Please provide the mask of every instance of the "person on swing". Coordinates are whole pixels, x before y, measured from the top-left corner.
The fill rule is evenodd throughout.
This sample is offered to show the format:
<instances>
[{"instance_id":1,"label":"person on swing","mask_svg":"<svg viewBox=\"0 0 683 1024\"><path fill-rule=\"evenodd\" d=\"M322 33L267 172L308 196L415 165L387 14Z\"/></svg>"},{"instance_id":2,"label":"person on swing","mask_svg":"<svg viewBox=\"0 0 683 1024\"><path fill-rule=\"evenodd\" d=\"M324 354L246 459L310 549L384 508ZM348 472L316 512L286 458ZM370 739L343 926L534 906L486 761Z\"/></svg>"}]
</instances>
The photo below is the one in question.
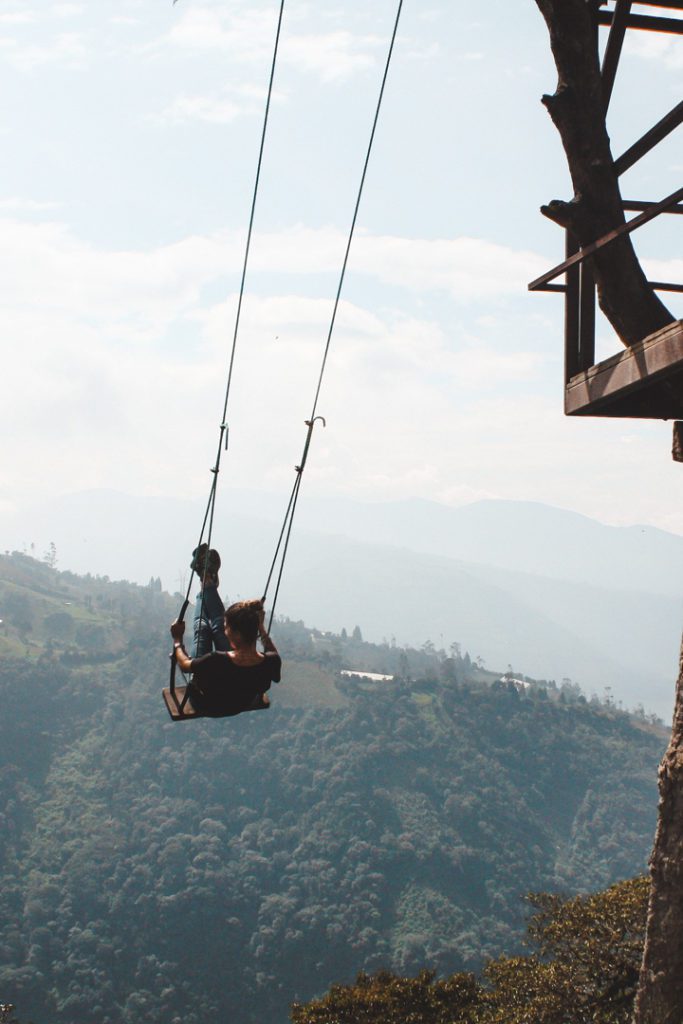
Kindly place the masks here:
<instances>
[{"instance_id":1,"label":"person on swing","mask_svg":"<svg viewBox=\"0 0 683 1024\"><path fill-rule=\"evenodd\" d=\"M213 650L226 651L231 649L224 630L225 607L218 592L219 580L218 572L221 566L221 559L217 550L208 548L208 544L203 543L194 551L190 567L197 574L201 587L195 602L195 612L193 626L193 657L198 658L209 653Z\"/></svg>"},{"instance_id":2,"label":"person on swing","mask_svg":"<svg viewBox=\"0 0 683 1024\"><path fill-rule=\"evenodd\" d=\"M183 642L185 622L175 621L171 627L175 657L182 671L193 673L189 696L195 711L207 716L221 716L238 714L243 711L267 708L270 704L267 692L273 682L279 682L281 675L281 658L264 625L265 611L261 599L233 603L225 612L223 619L227 650L219 648L192 658L187 654ZM204 629L195 616L195 636ZM263 653L259 652L256 645L259 637L264 649ZM216 598L220 601L215 585Z\"/></svg>"}]
</instances>

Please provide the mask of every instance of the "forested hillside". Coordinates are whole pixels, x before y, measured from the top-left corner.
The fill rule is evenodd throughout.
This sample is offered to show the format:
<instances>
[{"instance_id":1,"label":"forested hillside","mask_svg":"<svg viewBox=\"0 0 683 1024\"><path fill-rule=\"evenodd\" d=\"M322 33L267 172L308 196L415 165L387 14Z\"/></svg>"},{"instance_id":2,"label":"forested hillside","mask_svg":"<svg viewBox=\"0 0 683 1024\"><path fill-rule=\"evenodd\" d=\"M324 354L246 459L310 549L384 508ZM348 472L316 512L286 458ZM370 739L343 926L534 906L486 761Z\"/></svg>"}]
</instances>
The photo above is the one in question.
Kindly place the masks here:
<instances>
[{"instance_id":1,"label":"forested hillside","mask_svg":"<svg viewBox=\"0 0 683 1024\"><path fill-rule=\"evenodd\" d=\"M528 923L527 950L523 956L502 956L489 961L478 977L468 971L438 977L425 969L407 978L383 969L371 975L361 971L353 984L336 984L321 998L292 1006L292 1024L425 1024L627 1024L631 1024L636 987L641 966L650 882L642 875L595 893L565 897L549 894L531 894L527 900L533 911Z\"/></svg>"},{"instance_id":2,"label":"forested hillside","mask_svg":"<svg viewBox=\"0 0 683 1024\"><path fill-rule=\"evenodd\" d=\"M572 686L496 681L496 675L479 671L465 654L364 644L357 628L351 636L324 636L297 623L279 622L274 633L285 658L285 671L270 711L229 720L171 724L159 695L167 677L168 624L178 605L151 581L148 588L59 573L51 565L16 555L0 559L0 651L2 655L0 737L0 1002L16 1003L19 1017L40 1024L175 1022L186 1024L285 1024L291 1002L307 1000L331 986L384 966L405 975L427 966L440 973L479 968L486 957L521 948L527 891L592 890L643 870L654 830L656 765L666 739L654 724L582 699ZM397 678L375 682L340 675L340 669L386 672Z\"/></svg>"}]
</instances>

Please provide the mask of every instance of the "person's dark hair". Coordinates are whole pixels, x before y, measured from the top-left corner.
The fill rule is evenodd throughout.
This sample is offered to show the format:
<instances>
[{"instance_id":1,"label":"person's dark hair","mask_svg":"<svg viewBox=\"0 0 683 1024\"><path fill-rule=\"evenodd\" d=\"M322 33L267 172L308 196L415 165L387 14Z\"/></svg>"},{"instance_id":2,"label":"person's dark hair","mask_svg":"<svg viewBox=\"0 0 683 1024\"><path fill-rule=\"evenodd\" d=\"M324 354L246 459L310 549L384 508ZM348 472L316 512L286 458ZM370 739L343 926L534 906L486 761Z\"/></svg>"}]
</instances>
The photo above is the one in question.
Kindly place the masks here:
<instances>
[{"instance_id":1,"label":"person's dark hair","mask_svg":"<svg viewBox=\"0 0 683 1024\"><path fill-rule=\"evenodd\" d=\"M262 603L258 600L239 601L232 605L226 610L224 618L226 627L240 635L245 642L252 643L256 641L259 631L260 609Z\"/></svg>"}]
</instances>

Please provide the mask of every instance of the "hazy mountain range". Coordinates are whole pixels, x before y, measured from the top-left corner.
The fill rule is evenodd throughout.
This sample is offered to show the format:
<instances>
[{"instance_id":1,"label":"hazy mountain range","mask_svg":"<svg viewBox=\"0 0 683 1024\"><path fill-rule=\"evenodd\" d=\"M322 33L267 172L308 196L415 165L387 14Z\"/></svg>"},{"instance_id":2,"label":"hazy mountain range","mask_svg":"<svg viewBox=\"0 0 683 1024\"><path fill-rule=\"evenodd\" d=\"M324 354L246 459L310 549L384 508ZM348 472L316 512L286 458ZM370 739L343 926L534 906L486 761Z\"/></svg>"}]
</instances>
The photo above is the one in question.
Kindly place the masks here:
<instances>
[{"instance_id":1,"label":"hazy mountain range","mask_svg":"<svg viewBox=\"0 0 683 1024\"><path fill-rule=\"evenodd\" d=\"M483 501L456 509L423 500L371 504L339 499L301 499L277 612L326 630L359 625L367 639L419 644L428 640L447 649L454 640L489 667L558 680L568 676L589 692L611 687L615 698L631 706L638 702L667 717L671 711L682 617L683 537L650 527L610 527L573 512L527 502ZM92 491L55 499L16 518L1 516L2 548L26 549L40 557L50 540L56 544L58 567L145 583L158 575L168 591L184 590L189 576L187 565L201 525L203 506L199 502L135 497L114 492ZM222 496L214 537L224 559L222 582L226 597L255 596L262 591L284 509L281 497L240 492Z\"/></svg>"}]
</instances>

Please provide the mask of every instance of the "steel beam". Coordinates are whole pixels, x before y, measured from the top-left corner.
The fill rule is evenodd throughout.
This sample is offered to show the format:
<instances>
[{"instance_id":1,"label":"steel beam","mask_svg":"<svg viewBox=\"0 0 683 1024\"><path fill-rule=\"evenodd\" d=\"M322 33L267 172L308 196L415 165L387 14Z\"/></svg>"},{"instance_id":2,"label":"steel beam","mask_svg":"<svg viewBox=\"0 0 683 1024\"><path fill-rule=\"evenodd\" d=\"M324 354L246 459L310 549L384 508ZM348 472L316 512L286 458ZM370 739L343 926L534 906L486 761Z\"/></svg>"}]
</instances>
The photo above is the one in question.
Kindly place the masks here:
<instances>
[{"instance_id":1,"label":"steel beam","mask_svg":"<svg viewBox=\"0 0 683 1024\"><path fill-rule=\"evenodd\" d=\"M630 14L627 23L627 27L649 31L655 31L673 34L683 34L683 19L661 17L646 15ZM596 15L598 24L604 26L611 26L614 16L614 11L607 11L597 10Z\"/></svg>"},{"instance_id":2,"label":"steel beam","mask_svg":"<svg viewBox=\"0 0 683 1024\"><path fill-rule=\"evenodd\" d=\"M628 22L628 18L631 10L632 0L617 0L613 18L602 62L601 73L605 111L607 111L610 101Z\"/></svg>"},{"instance_id":3,"label":"steel beam","mask_svg":"<svg viewBox=\"0 0 683 1024\"><path fill-rule=\"evenodd\" d=\"M647 132L619 157L613 162L617 175L621 175L665 138L683 122L683 101L681 101ZM680 23L683 25L683 18Z\"/></svg>"},{"instance_id":4,"label":"steel beam","mask_svg":"<svg viewBox=\"0 0 683 1024\"><path fill-rule=\"evenodd\" d=\"M630 233L683 199L683 188L680 188L660 202L655 204L634 218L606 234L596 241L585 246L578 252L530 283L528 287L528 291L535 291L575 265L582 262L587 258L622 235Z\"/></svg>"}]
</instances>

